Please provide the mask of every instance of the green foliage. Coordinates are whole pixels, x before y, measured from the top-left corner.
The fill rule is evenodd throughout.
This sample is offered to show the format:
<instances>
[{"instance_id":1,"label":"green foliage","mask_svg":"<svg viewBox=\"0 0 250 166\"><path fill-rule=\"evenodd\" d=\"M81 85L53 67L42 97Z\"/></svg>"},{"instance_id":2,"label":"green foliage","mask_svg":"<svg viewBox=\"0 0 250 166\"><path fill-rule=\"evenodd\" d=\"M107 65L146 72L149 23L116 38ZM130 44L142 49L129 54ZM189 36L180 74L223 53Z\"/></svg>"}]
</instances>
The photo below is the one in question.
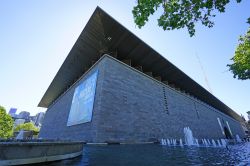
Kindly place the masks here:
<instances>
[{"instance_id":1,"label":"green foliage","mask_svg":"<svg viewBox=\"0 0 250 166\"><path fill-rule=\"evenodd\" d=\"M35 126L34 125L32 122L27 123L21 124L15 127L14 131L16 132L22 130L27 130L37 132L39 132L39 128L38 128Z\"/></svg>"},{"instance_id":2,"label":"green foliage","mask_svg":"<svg viewBox=\"0 0 250 166\"><path fill-rule=\"evenodd\" d=\"M5 139L11 137L13 134L13 120L11 116L7 114L6 115L6 111L4 107L0 106L0 138L4 138Z\"/></svg>"},{"instance_id":3,"label":"green foliage","mask_svg":"<svg viewBox=\"0 0 250 166\"><path fill-rule=\"evenodd\" d=\"M217 12L221 13L225 12L226 5L231 1L229 0L137 0L137 6L134 7L132 11L136 25L140 28L145 25L148 20L149 16L154 14L157 9L161 7L163 10L163 12L158 20L158 25L165 30L171 30L183 28L187 28L189 33L191 37L195 35L195 24L199 22L203 25L210 28L213 27L214 23L211 19L216 16L215 13ZM245 36L241 36L239 40L239 44L232 59L234 63L229 65L229 70L233 72L235 78L242 79L240 80L250 79L250 28ZM239 4L242 0L234 0ZM248 18L246 22L250 24L250 18Z\"/></svg>"},{"instance_id":4,"label":"green foliage","mask_svg":"<svg viewBox=\"0 0 250 166\"><path fill-rule=\"evenodd\" d=\"M158 25L165 30L171 30L178 29L186 27L191 37L195 34L195 23L200 22L207 27L213 27L214 23L211 19L216 16L215 15L216 10L221 13L225 12L225 7L231 0L137 0L137 6L134 7L132 12L134 17L135 24L140 28L145 25L148 20L149 16L155 13L155 12L159 7L163 7L163 12L158 20ZM237 4L241 2L241 0L236 0ZM250 18L248 20L250 23Z\"/></svg>"},{"instance_id":5,"label":"green foliage","mask_svg":"<svg viewBox=\"0 0 250 166\"><path fill-rule=\"evenodd\" d=\"M229 70L234 74L234 78L237 78L243 80L250 79L250 28L249 28L245 36L240 36L239 40L239 44L236 49L234 57L232 59L234 63L232 64L226 65L229 66Z\"/></svg>"}]
</instances>

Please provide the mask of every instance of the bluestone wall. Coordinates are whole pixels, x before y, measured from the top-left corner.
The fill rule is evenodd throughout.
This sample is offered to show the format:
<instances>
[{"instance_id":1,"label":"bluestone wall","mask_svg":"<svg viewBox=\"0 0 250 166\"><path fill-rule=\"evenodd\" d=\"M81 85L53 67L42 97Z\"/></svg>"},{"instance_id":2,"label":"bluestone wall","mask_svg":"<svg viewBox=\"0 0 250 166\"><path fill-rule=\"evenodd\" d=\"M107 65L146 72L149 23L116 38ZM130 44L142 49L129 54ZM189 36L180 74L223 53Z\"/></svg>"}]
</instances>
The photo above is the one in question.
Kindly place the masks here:
<instances>
[{"instance_id":1,"label":"bluestone wall","mask_svg":"<svg viewBox=\"0 0 250 166\"><path fill-rule=\"evenodd\" d=\"M202 102L185 94L175 90L164 84L136 70L109 56L104 56L80 81L73 86L52 105L48 108L39 137L53 139L57 138L64 139L84 140L90 142L120 141L121 142L136 142L147 141L164 138L174 138L178 139L184 137L183 128L188 126L193 132L194 137L199 139L204 138L211 138L216 139L225 137L222 132L217 119L219 117L223 128L227 126L226 121L228 122L234 137L237 133L241 137L245 137L239 122ZM67 127L67 121L75 88L91 74L97 69L99 70L93 114L92 122Z\"/></svg>"}]
</instances>

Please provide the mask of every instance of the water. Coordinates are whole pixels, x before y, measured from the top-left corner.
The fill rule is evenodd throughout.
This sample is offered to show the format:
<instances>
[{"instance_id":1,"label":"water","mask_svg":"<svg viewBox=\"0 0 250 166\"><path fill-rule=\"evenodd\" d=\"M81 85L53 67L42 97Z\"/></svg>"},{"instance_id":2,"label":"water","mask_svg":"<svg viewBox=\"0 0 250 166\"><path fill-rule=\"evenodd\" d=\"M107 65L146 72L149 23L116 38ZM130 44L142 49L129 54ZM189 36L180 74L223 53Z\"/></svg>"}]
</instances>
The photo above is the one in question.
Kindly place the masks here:
<instances>
[{"instance_id":1,"label":"water","mask_svg":"<svg viewBox=\"0 0 250 166\"><path fill-rule=\"evenodd\" d=\"M68 165L73 166L154 166L177 165L250 165L250 142L234 145L229 145L228 148L201 147L191 146L183 146L185 147L177 146L165 146L154 144L128 145L88 145L84 146L84 151L82 156L73 159L60 161L56 162L47 163L46 165L51 166L64 166Z\"/></svg>"},{"instance_id":2,"label":"water","mask_svg":"<svg viewBox=\"0 0 250 166\"><path fill-rule=\"evenodd\" d=\"M241 142L242 142L240 137L238 136L240 135L236 135L236 141L240 143Z\"/></svg>"}]
</instances>

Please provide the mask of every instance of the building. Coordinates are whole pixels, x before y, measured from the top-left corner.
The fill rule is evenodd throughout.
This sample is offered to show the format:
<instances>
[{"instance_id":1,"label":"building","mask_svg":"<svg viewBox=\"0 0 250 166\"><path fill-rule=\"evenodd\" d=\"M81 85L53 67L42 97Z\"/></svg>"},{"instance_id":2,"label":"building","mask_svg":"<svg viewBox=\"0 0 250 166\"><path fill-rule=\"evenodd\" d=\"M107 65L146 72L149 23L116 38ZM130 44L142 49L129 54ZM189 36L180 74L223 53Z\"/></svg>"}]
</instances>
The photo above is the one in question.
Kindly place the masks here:
<instances>
[{"instance_id":1,"label":"building","mask_svg":"<svg viewBox=\"0 0 250 166\"><path fill-rule=\"evenodd\" d=\"M26 111L22 111L18 114L17 118L22 119L29 120L30 113Z\"/></svg>"},{"instance_id":2,"label":"building","mask_svg":"<svg viewBox=\"0 0 250 166\"><path fill-rule=\"evenodd\" d=\"M36 114L35 123L36 126L41 127L45 114L44 112L39 112L41 113Z\"/></svg>"},{"instance_id":3,"label":"building","mask_svg":"<svg viewBox=\"0 0 250 166\"><path fill-rule=\"evenodd\" d=\"M245 134L245 137L248 137L249 134L248 123L243 115L241 115L242 121L241 120L241 125Z\"/></svg>"},{"instance_id":4,"label":"building","mask_svg":"<svg viewBox=\"0 0 250 166\"><path fill-rule=\"evenodd\" d=\"M21 124L24 124L25 123L25 119L15 119L14 124L14 128Z\"/></svg>"},{"instance_id":5,"label":"building","mask_svg":"<svg viewBox=\"0 0 250 166\"><path fill-rule=\"evenodd\" d=\"M16 117L17 108L10 108L9 113L8 114L12 117Z\"/></svg>"},{"instance_id":6,"label":"building","mask_svg":"<svg viewBox=\"0 0 250 166\"><path fill-rule=\"evenodd\" d=\"M141 142L153 140L158 140L162 138L174 138L178 139L184 137L183 128L188 126L193 132L194 137L199 139L206 138L210 139L229 138L234 138L238 134L242 139L245 135L241 125L242 118L235 112L176 67L145 43L121 25L101 9L97 7L87 24L74 45L69 54L42 98L38 106L48 108L46 112L39 137L47 139L61 139L82 140L90 142L105 142L109 141L130 142Z\"/></svg>"},{"instance_id":7,"label":"building","mask_svg":"<svg viewBox=\"0 0 250 166\"><path fill-rule=\"evenodd\" d=\"M35 126L36 118L37 120L37 115L33 115L35 116L29 116L29 122L32 122Z\"/></svg>"},{"instance_id":8,"label":"building","mask_svg":"<svg viewBox=\"0 0 250 166\"><path fill-rule=\"evenodd\" d=\"M250 121L250 111L247 112L248 116L248 121Z\"/></svg>"}]
</instances>

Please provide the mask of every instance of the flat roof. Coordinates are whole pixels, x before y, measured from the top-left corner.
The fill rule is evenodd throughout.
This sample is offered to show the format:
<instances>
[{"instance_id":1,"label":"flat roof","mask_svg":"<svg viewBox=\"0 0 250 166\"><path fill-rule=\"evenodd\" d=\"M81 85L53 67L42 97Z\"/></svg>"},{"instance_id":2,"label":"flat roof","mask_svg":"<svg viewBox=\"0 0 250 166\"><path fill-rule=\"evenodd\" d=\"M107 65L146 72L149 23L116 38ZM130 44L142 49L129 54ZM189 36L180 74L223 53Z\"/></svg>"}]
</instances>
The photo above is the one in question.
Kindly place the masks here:
<instances>
[{"instance_id":1,"label":"flat roof","mask_svg":"<svg viewBox=\"0 0 250 166\"><path fill-rule=\"evenodd\" d=\"M81 76L100 58L103 53L113 52L117 52L117 59L122 60L131 59L133 66L142 66L144 72L152 72L154 76L160 76L162 80L167 81L172 84L213 107L235 119L241 122L241 117L235 112L200 85L192 79L161 55L123 26L105 12L99 7L97 7L83 30L60 68L38 105L40 107L45 107L47 108L74 83Z\"/></svg>"}]
</instances>

